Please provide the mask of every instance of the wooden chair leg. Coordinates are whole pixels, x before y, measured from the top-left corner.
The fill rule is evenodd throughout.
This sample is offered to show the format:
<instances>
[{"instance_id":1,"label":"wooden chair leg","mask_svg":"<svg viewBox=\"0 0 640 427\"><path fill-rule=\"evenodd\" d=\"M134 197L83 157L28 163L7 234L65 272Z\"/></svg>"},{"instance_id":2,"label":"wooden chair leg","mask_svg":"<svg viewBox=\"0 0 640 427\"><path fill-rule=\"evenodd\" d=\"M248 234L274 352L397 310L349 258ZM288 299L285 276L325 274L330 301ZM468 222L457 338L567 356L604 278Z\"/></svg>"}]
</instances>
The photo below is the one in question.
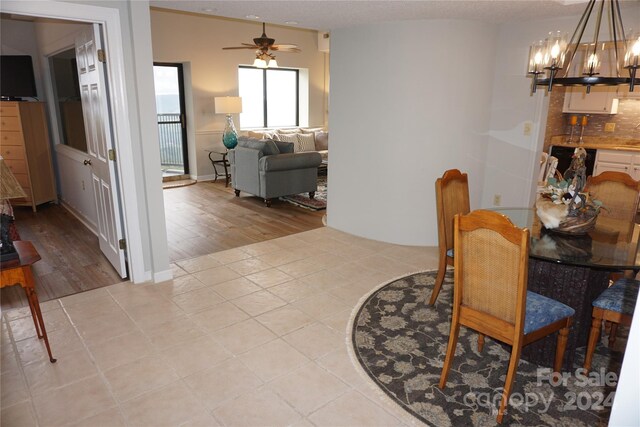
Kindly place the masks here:
<instances>
[{"instance_id":1,"label":"wooden chair leg","mask_svg":"<svg viewBox=\"0 0 640 427\"><path fill-rule=\"evenodd\" d=\"M446 258L446 254L441 254L439 262L437 277L436 277L433 290L429 301L429 305L434 305L441 289L446 271L447 265Z\"/></svg>"},{"instance_id":2,"label":"wooden chair leg","mask_svg":"<svg viewBox=\"0 0 640 427\"><path fill-rule=\"evenodd\" d=\"M239 197L240 195L240 190L236 189L234 191L236 197Z\"/></svg>"},{"instance_id":3,"label":"wooden chair leg","mask_svg":"<svg viewBox=\"0 0 640 427\"><path fill-rule=\"evenodd\" d=\"M509 399L515 376L521 353L521 344L514 343L512 350L508 369L504 388L503 393L498 411L497 420L498 423L502 423L503 418L506 407Z\"/></svg>"},{"instance_id":4,"label":"wooden chair leg","mask_svg":"<svg viewBox=\"0 0 640 427\"><path fill-rule=\"evenodd\" d=\"M447 379L451 364L454 356L458 338L460 327L456 317L452 322L451 331L448 343L447 351L440 379L439 386L442 390L446 385Z\"/></svg>"},{"instance_id":5,"label":"wooden chair leg","mask_svg":"<svg viewBox=\"0 0 640 427\"><path fill-rule=\"evenodd\" d=\"M589 336L588 343L585 355L585 359L583 367L587 371L585 374L589 372L591 368L593 354L598 340L600 336L600 334L602 319L601 317L597 316L596 310L594 310L592 323Z\"/></svg>"},{"instance_id":6,"label":"wooden chair leg","mask_svg":"<svg viewBox=\"0 0 640 427\"><path fill-rule=\"evenodd\" d=\"M485 341L485 335L480 333L478 335L478 352L482 353L484 345Z\"/></svg>"},{"instance_id":7,"label":"wooden chair leg","mask_svg":"<svg viewBox=\"0 0 640 427\"><path fill-rule=\"evenodd\" d=\"M567 327L560 329L558 333L555 358L554 367L555 372L561 372L562 368L562 365L567 344L569 331L569 327L567 324Z\"/></svg>"},{"instance_id":8,"label":"wooden chair leg","mask_svg":"<svg viewBox=\"0 0 640 427\"><path fill-rule=\"evenodd\" d=\"M268 198L265 198L264 201L266 207L271 207L272 199Z\"/></svg>"},{"instance_id":9,"label":"wooden chair leg","mask_svg":"<svg viewBox=\"0 0 640 427\"><path fill-rule=\"evenodd\" d=\"M609 338L608 345L609 343L609 348L612 348L614 346L616 339L618 324L614 322L611 322L611 325L609 334Z\"/></svg>"}]
</instances>

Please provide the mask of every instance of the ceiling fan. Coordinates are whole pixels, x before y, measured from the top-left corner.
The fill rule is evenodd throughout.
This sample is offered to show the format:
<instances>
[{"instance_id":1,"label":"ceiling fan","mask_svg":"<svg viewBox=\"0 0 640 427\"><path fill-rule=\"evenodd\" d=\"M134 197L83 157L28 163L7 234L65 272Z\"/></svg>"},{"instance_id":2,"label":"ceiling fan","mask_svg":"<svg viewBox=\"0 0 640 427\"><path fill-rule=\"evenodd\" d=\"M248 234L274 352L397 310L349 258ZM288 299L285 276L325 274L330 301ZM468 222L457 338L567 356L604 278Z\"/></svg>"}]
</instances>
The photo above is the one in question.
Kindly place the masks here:
<instances>
[{"instance_id":1,"label":"ceiling fan","mask_svg":"<svg viewBox=\"0 0 640 427\"><path fill-rule=\"evenodd\" d=\"M270 51L287 52L291 52L296 53L301 52L297 45L291 44L275 44L275 39L267 37L265 30L265 23L262 23L263 29L261 36L253 39L254 44L242 43L242 46L230 47L223 47L222 50L247 49L256 49L256 59L253 65L259 68L277 67L277 63L274 56Z\"/></svg>"}]
</instances>

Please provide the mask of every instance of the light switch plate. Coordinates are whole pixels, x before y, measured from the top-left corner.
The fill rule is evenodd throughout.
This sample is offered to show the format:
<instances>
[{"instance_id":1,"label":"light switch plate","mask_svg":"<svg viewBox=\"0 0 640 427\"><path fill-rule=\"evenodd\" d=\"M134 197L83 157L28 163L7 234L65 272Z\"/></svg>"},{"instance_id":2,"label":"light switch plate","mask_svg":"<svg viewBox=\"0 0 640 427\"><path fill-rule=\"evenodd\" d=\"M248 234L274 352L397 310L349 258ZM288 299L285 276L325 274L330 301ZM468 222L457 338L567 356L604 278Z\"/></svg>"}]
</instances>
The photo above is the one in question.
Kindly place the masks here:
<instances>
[{"instance_id":1,"label":"light switch plate","mask_svg":"<svg viewBox=\"0 0 640 427\"><path fill-rule=\"evenodd\" d=\"M610 122L605 124L604 129L605 132L613 132L615 131L615 127L616 123L614 122Z\"/></svg>"}]
</instances>

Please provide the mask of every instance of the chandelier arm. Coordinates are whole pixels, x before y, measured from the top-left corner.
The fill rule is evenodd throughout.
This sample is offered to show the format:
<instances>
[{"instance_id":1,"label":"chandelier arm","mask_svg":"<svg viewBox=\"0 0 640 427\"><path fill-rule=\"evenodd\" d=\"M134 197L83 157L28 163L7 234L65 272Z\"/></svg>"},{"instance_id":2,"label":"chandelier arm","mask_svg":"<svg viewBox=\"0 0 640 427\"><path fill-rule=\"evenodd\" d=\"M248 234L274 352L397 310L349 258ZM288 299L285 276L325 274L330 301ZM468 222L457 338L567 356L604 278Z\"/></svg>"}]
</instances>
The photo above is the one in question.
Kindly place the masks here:
<instances>
[{"instance_id":1,"label":"chandelier arm","mask_svg":"<svg viewBox=\"0 0 640 427\"><path fill-rule=\"evenodd\" d=\"M596 0L590 0L586 7L579 21L569 42L565 55L568 59L568 62L565 68L565 77L571 68L574 59L581 41L592 11ZM566 54L571 51L570 55ZM578 36L576 40L576 35Z\"/></svg>"},{"instance_id":2,"label":"chandelier arm","mask_svg":"<svg viewBox=\"0 0 640 427\"><path fill-rule=\"evenodd\" d=\"M592 55L596 58L597 47L599 36L601 24L602 17L605 1L602 1L596 20L596 24L594 33L593 50ZM588 75L592 76L597 73L594 73L594 68L597 66L592 63L588 70Z\"/></svg>"},{"instance_id":3,"label":"chandelier arm","mask_svg":"<svg viewBox=\"0 0 640 427\"><path fill-rule=\"evenodd\" d=\"M617 17L619 25L620 32L621 38L620 37L621 43L624 42L623 46L626 51L629 41L626 40L625 32L623 23L621 15L620 5L618 0L612 0L612 10L615 2L615 10L616 14L613 15L614 27L614 43L616 64L616 68L617 76L620 77L621 75L620 67L620 63L618 55L618 48L617 39L618 33L616 32L616 28L615 22Z\"/></svg>"}]
</instances>

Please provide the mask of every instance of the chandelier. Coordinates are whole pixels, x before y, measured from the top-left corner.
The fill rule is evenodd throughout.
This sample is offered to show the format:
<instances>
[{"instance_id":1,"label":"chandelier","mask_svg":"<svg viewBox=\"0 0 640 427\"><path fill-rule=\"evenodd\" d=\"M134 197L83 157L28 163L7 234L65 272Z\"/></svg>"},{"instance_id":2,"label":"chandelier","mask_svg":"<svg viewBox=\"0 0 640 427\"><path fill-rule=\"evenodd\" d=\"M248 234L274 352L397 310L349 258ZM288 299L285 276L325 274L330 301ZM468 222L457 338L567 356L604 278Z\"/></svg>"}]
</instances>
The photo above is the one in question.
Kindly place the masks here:
<instances>
[{"instance_id":1,"label":"chandelier","mask_svg":"<svg viewBox=\"0 0 640 427\"><path fill-rule=\"evenodd\" d=\"M554 85L565 86L585 86L588 94L591 86L600 85L610 86L628 84L630 92L634 89L640 54L640 32L632 33L626 39L621 15L619 0L590 0L571 38L567 41L567 34L563 34L559 31L549 33L548 38L533 44L530 49L528 71L533 77L531 92L535 94L537 86L546 86L550 92ZM599 40L601 24L606 13L612 39L606 42ZM595 18L593 38L583 43L583 37L592 14ZM603 60L609 67L608 75L601 74Z\"/></svg>"}]
</instances>

